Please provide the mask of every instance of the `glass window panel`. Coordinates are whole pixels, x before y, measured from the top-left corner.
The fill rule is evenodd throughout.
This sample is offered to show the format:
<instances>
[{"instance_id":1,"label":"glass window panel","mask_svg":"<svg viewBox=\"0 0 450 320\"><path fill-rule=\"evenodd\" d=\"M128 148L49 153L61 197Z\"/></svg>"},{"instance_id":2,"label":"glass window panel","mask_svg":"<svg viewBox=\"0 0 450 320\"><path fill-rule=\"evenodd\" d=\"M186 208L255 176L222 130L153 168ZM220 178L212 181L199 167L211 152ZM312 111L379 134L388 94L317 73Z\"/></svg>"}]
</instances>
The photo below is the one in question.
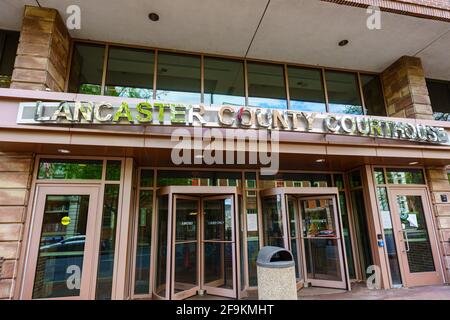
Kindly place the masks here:
<instances>
[{"instance_id":1,"label":"glass window panel","mask_svg":"<svg viewBox=\"0 0 450 320\"><path fill-rule=\"evenodd\" d=\"M103 160L72 160L44 159L40 161L38 175L38 179L89 179L87 180L96 179L102 179Z\"/></svg>"},{"instance_id":2,"label":"glass window panel","mask_svg":"<svg viewBox=\"0 0 450 320\"><path fill-rule=\"evenodd\" d=\"M157 181L158 187L175 185L184 186L233 186L240 187L241 183L242 173L240 172L223 172L201 171L174 171L158 170L158 174Z\"/></svg>"},{"instance_id":3,"label":"glass window panel","mask_svg":"<svg viewBox=\"0 0 450 320\"><path fill-rule=\"evenodd\" d=\"M151 99L153 96L154 51L130 48L114 47L110 47L107 67L106 80L105 95L134 98Z\"/></svg>"},{"instance_id":4,"label":"glass window panel","mask_svg":"<svg viewBox=\"0 0 450 320\"><path fill-rule=\"evenodd\" d=\"M155 293L162 297L165 297L167 292L166 287L166 279L167 257L167 239L168 217L168 196L161 196L158 200L158 217L157 230L158 234L157 239L157 247L155 287Z\"/></svg>"},{"instance_id":5,"label":"glass window panel","mask_svg":"<svg viewBox=\"0 0 450 320\"><path fill-rule=\"evenodd\" d=\"M176 202L176 233L175 237L176 241L191 241L197 239L199 207L199 203L197 200L183 199L179 198Z\"/></svg>"},{"instance_id":6,"label":"glass window panel","mask_svg":"<svg viewBox=\"0 0 450 320\"><path fill-rule=\"evenodd\" d=\"M353 188L359 187L362 186L362 181L361 174L360 170L354 170L356 171L352 171L349 175L350 187Z\"/></svg>"},{"instance_id":7,"label":"glass window panel","mask_svg":"<svg viewBox=\"0 0 450 320\"><path fill-rule=\"evenodd\" d=\"M326 105L321 70L319 69L315 69L292 67L288 67L289 88L290 102L290 109L315 112L326 112Z\"/></svg>"},{"instance_id":8,"label":"glass window panel","mask_svg":"<svg viewBox=\"0 0 450 320\"><path fill-rule=\"evenodd\" d=\"M344 189L344 179L343 174L335 174L333 175L334 181L334 186L338 188L339 190Z\"/></svg>"},{"instance_id":9,"label":"glass window panel","mask_svg":"<svg viewBox=\"0 0 450 320\"><path fill-rule=\"evenodd\" d=\"M245 187L249 189L253 189L257 188L256 181L256 173L252 172L246 172L245 175Z\"/></svg>"},{"instance_id":10,"label":"glass window panel","mask_svg":"<svg viewBox=\"0 0 450 320\"><path fill-rule=\"evenodd\" d=\"M118 181L120 180L121 172L121 161L119 160L109 160L107 161L106 172L106 180L111 181Z\"/></svg>"},{"instance_id":11,"label":"glass window panel","mask_svg":"<svg viewBox=\"0 0 450 320\"><path fill-rule=\"evenodd\" d=\"M259 243L258 212L257 191L247 191L245 200L246 202L247 236L247 245L248 265L249 285L254 287L257 283L257 269L256 262L257 256L259 252Z\"/></svg>"},{"instance_id":12,"label":"glass window panel","mask_svg":"<svg viewBox=\"0 0 450 320\"><path fill-rule=\"evenodd\" d=\"M244 65L243 61L220 59L220 58L204 57L204 103L207 105L234 105L241 106L245 105Z\"/></svg>"},{"instance_id":13,"label":"glass window panel","mask_svg":"<svg viewBox=\"0 0 450 320\"><path fill-rule=\"evenodd\" d=\"M374 170L375 183L376 182L378 184L385 184L384 170L380 168L378 168Z\"/></svg>"},{"instance_id":14,"label":"glass window panel","mask_svg":"<svg viewBox=\"0 0 450 320\"><path fill-rule=\"evenodd\" d=\"M323 280L340 281L342 278L340 267L339 258L338 244L336 239L304 239L305 254L308 277L309 279Z\"/></svg>"},{"instance_id":15,"label":"glass window panel","mask_svg":"<svg viewBox=\"0 0 450 320\"><path fill-rule=\"evenodd\" d=\"M19 32L13 31L0 30L0 88L9 88L14 67L19 40L20 34Z\"/></svg>"},{"instance_id":16,"label":"glass window panel","mask_svg":"<svg viewBox=\"0 0 450 320\"><path fill-rule=\"evenodd\" d=\"M227 289L233 289L233 248L234 244L229 242L204 242L204 279L205 285Z\"/></svg>"},{"instance_id":17,"label":"glass window panel","mask_svg":"<svg viewBox=\"0 0 450 320\"><path fill-rule=\"evenodd\" d=\"M265 245L276 246L285 248L284 241L284 236L282 216L281 201L281 195L276 195L278 196L273 196L264 198L262 202L263 220L264 233L265 241Z\"/></svg>"},{"instance_id":18,"label":"glass window panel","mask_svg":"<svg viewBox=\"0 0 450 320\"><path fill-rule=\"evenodd\" d=\"M331 186L331 174L313 173L284 173L280 173L276 175L271 176L267 175L260 175L259 181L261 189L280 187L326 187Z\"/></svg>"},{"instance_id":19,"label":"glass window panel","mask_svg":"<svg viewBox=\"0 0 450 320\"><path fill-rule=\"evenodd\" d=\"M358 189L351 192L351 196L353 215L356 222L356 236L359 249L360 253L360 260L363 270L367 270L367 267L374 264L373 263L371 248L371 243L369 237L368 223L366 215L366 211L364 203L364 197L362 189ZM367 276L364 273L363 277Z\"/></svg>"},{"instance_id":20,"label":"glass window panel","mask_svg":"<svg viewBox=\"0 0 450 320\"><path fill-rule=\"evenodd\" d=\"M336 230L333 207L331 200L327 199L313 199L309 200L302 200L302 214L304 233L304 237L336 237Z\"/></svg>"},{"instance_id":21,"label":"glass window panel","mask_svg":"<svg viewBox=\"0 0 450 320\"><path fill-rule=\"evenodd\" d=\"M355 279L356 277L354 265L354 261L352 243L350 231L350 217L348 216L347 203L346 199L345 192L341 191L339 194L340 213L342 222L344 240L345 244L347 261L350 279Z\"/></svg>"},{"instance_id":22,"label":"glass window panel","mask_svg":"<svg viewBox=\"0 0 450 320\"><path fill-rule=\"evenodd\" d=\"M248 85L248 106L267 108L280 109L286 109L287 105L285 83L283 66L281 65L249 62L247 63Z\"/></svg>"},{"instance_id":23,"label":"glass window panel","mask_svg":"<svg viewBox=\"0 0 450 320\"><path fill-rule=\"evenodd\" d=\"M150 190L141 190L139 197L139 202L137 239L136 258L135 283L134 294L148 294L150 289L149 286L150 277L151 251L151 234L153 205L153 192Z\"/></svg>"},{"instance_id":24,"label":"glass window panel","mask_svg":"<svg viewBox=\"0 0 450 320\"><path fill-rule=\"evenodd\" d=\"M395 239L388 199L387 190L385 187L378 187L377 190L377 195L383 226L384 234L386 245L390 270L392 281L394 285L401 285L402 283L397 252Z\"/></svg>"},{"instance_id":25,"label":"glass window panel","mask_svg":"<svg viewBox=\"0 0 450 320\"><path fill-rule=\"evenodd\" d=\"M100 244L97 276L96 299L100 300L111 299L114 265L115 242L116 236L116 229L118 209L120 184L112 184L110 185L106 184L105 188L103 208L102 227L100 238Z\"/></svg>"},{"instance_id":26,"label":"glass window panel","mask_svg":"<svg viewBox=\"0 0 450 320\"><path fill-rule=\"evenodd\" d=\"M175 256L174 267L175 271L174 278L174 292L177 293L196 287L198 284L198 257L197 242L182 242L178 243L175 243Z\"/></svg>"},{"instance_id":27,"label":"glass window panel","mask_svg":"<svg viewBox=\"0 0 450 320\"><path fill-rule=\"evenodd\" d=\"M142 169L140 175L140 186L143 187L152 187L153 185L153 174L154 174L153 170L150 170Z\"/></svg>"},{"instance_id":28,"label":"glass window panel","mask_svg":"<svg viewBox=\"0 0 450 320\"><path fill-rule=\"evenodd\" d=\"M450 82L437 80L427 79L426 82L431 103L433 109L433 113L435 120L450 121Z\"/></svg>"},{"instance_id":29,"label":"glass window panel","mask_svg":"<svg viewBox=\"0 0 450 320\"><path fill-rule=\"evenodd\" d=\"M386 111L381 83L378 75L372 75L362 74L360 75L366 111L366 114L371 115L382 116L386 116Z\"/></svg>"},{"instance_id":30,"label":"glass window panel","mask_svg":"<svg viewBox=\"0 0 450 320\"><path fill-rule=\"evenodd\" d=\"M201 102L201 61L200 56L188 55L164 52L158 52L157 64L157 87L156 98L163 101L189 103L197 104Z\"/></svg>"},{"instance_id":31,"label":"glass window panel","mask_svg":"<svg viewBox=\"0 0 450 320\"><path fill-rule=\"evenodd\" d=\"M329 112L345 114L363 114L361 100L359 92L359 88L356 74L352 73L332 71L325 71L327 88L329 103Z\"/></svg>"},{"instance_id":32,"label":"glass window panel","mask_svg":"<svg viewBox=\"0 0 450 320\"><path fill-rule=\"evenodd\" d=\"M67 286L68 277L73 273L67 273L68 268L79 267L81 277L82 273L85 248L86 232L89 204L89 195L48 195L46 198L40 242L40 246L34 283L33 295L33 299L75 296L80 295L80 289ZM60 222L66 217L70 218L70 223L66 225Z\"/></svg>"},{"instance_id":33,"label":"glass window panel","mask_svg":"<svg viewBox=\"0 0 450 320\"><path fill-rule=\"evenodd\" d=\"M232 241L232 233L233 229L232 216L233 211L232 208L233 201L229 198L225 199L211 200L204 200L203 203L204 231L204 240Z\"/></svg>"},{"instance_id":34,"label":"glass window panel","mask_svg":"<svg viewBox=\"0 0 450 320\"><path fill-rule=\"evenodd\" d=\"M400 169L386 169L387 180L389 184L424 184L425 182L422 169L404 169L398 168Z\"/></svg>"},{"instance_id":35,"label":"glass window panel","mask_svg":"<svg viewBox=\"0 0 450 320\"><path fill-rule=\"evenodd\" d=\"M100 95L101 93L101 86L102 80L105 49L105 46L101 45L82 43L75 43L72 55L72 61L70 73L68 90L69 92L89 94Z\"/></svg>"}]
</instances>

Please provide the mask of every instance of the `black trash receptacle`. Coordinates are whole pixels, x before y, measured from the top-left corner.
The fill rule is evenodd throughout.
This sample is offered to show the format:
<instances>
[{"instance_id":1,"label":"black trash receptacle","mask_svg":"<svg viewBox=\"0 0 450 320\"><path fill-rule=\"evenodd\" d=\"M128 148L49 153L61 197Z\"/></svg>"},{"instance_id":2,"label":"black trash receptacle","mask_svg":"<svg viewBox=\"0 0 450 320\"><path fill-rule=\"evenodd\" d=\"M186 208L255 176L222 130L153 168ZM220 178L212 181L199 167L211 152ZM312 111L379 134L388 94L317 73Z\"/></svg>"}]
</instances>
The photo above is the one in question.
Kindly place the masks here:
<instances>
[{"instance_id":1,"label":"black trash receptacle","mask_svg":"<svg viewBox=\"0 0 450 320\"><path fill-rule=\"evenodd\" d=\"M266 246L261 249L258 255L257 262L258 292L258 298L261 300L297 300L297 294L295 272L295 263L292 255L290 251L283 248L271 246Z\"/></svg>"}]
</instances>

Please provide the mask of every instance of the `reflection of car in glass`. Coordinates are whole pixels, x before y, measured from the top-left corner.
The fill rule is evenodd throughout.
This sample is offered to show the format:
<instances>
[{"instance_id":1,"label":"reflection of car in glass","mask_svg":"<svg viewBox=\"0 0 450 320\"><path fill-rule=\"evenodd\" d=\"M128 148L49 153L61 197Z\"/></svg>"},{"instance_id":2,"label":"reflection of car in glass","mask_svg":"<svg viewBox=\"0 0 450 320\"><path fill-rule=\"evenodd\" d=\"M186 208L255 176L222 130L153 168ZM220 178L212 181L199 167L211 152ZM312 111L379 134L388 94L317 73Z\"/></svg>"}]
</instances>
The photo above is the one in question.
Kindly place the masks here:
<instances>
[{"instance_id":1,"label":"reflection of car in glass","mask_svg":"<svg viewBox=\"0 0 450 320\"><path fill-rule=\"evenodd\" d=\"M75 236L69 237L68 238L58 241L60 242L52 243L47 245L41 246L40 250L43 251L53 252L56 251L62 252L73 251L83 251L86 238L86 236L84 235L79 235Z\"/></svg>"}]
</instances>

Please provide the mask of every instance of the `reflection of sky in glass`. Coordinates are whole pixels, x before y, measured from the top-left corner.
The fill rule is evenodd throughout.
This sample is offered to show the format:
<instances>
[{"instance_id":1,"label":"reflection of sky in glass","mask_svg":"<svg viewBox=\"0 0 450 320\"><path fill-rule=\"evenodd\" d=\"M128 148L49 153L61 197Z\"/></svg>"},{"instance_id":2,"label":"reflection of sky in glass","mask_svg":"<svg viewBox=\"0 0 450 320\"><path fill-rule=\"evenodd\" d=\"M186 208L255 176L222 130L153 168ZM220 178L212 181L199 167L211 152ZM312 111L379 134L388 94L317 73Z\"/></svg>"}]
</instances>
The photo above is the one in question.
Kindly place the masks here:
<instances>
[{"instance_id":1,"label":"reflection of sky in glass","mask_svg":"<svg viewBox=\"0 0 450 320\"><path fill-rule=\"evenodd\" d=\"M173 91L157 90L156 95L156 99L171 102L178 102L188 104L199 104L201 101L201 93L185 92Z\"/></svg>"},{"instance_id":2,"label":"reflection of sky in glass","mask_svg":"<svg viewBox=\"0 0 450 320\"><path fill-rule=\"evenodd\" d=\"M292 101L291 99L290 104L290 109L303 111L318 112L326 112L326 105L323 103L312 102L298 101Z\"/></svg>"},{"instance_id":3,"label":"reflection of sky in glass","mask_svg":"<svg viewBox=\"0 0 450 320\"><path fill-rule=\"evenodd\" d=\"M217 94L211 94L205 93L204 96L204 104L207 105L212 105L210 104L219 105L227 105L244 106L245 104L245 98L240 96L225 95Z\"/></svg>"},{"instance_id":4,"label":"reflection of sky in glass","mask_svg":"<svg viewBox=\"0 0 450 320\"><path fill-rule=\"evenodd\" d=\"M351 114L359 114L357 115L363 114L362 110L362 106L358 105L354 105L336 104L330 104L329 107L329 111L332 113Z\"/></svg>"},{"instance_id":5,"label":"reflection of sky in glass","mask_svg":"<svg viewBox=\"0 0 450 320\"><path fill-rule=\"evenodd\" d=\"M433 115L434 119L440 121L450 121L450 113L436 112L434 112Z\"/></svg>"},{"instance_id":6,"label":"reflection of sky in glass","mask_svg":"<svg viewBox=\"0 0 450 320\"><path fill-rule=\"evenodd\" d=\"M287 109L287 101L283 99L260 98L255 97L249 97L249 101L248 105L252 107L270 108L273 109Z\"/></svg>"},{"instance_id":7,"label":"reflection of sky in glass","mask_svg":"<svg viewBox=\"0 0 450 320\"><path fill-rule=\"evenodd\" d=\"M131 98L135 98L150 99L153 97L153 90L151 89L140 88L124 87L118 86L114 86L112 87L106 87L105 90L105 95Z\"/></svg>"}]
</instances>

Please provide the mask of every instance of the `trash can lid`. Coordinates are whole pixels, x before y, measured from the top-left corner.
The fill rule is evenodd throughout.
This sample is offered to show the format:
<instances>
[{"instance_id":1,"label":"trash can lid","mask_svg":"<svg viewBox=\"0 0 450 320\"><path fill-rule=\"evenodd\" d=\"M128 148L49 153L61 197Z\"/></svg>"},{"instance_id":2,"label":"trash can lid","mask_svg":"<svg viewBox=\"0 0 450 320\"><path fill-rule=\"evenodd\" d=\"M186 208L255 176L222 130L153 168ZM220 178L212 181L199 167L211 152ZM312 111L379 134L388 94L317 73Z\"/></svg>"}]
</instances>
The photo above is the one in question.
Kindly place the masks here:
<instances>
[{"instance_id":1,"label":"trash can lid","mask_svg":"<svg viewBox=\"0 0 450 320\"><path fill-rule=\"evenodd\" d=\"M257 265L262 267L271 268L286 268L294 266L295 264L293 257L290 251L286 249L280 247L270 246L265 246L259 251L257 259Z\"/></svg>"}]
</instances>

